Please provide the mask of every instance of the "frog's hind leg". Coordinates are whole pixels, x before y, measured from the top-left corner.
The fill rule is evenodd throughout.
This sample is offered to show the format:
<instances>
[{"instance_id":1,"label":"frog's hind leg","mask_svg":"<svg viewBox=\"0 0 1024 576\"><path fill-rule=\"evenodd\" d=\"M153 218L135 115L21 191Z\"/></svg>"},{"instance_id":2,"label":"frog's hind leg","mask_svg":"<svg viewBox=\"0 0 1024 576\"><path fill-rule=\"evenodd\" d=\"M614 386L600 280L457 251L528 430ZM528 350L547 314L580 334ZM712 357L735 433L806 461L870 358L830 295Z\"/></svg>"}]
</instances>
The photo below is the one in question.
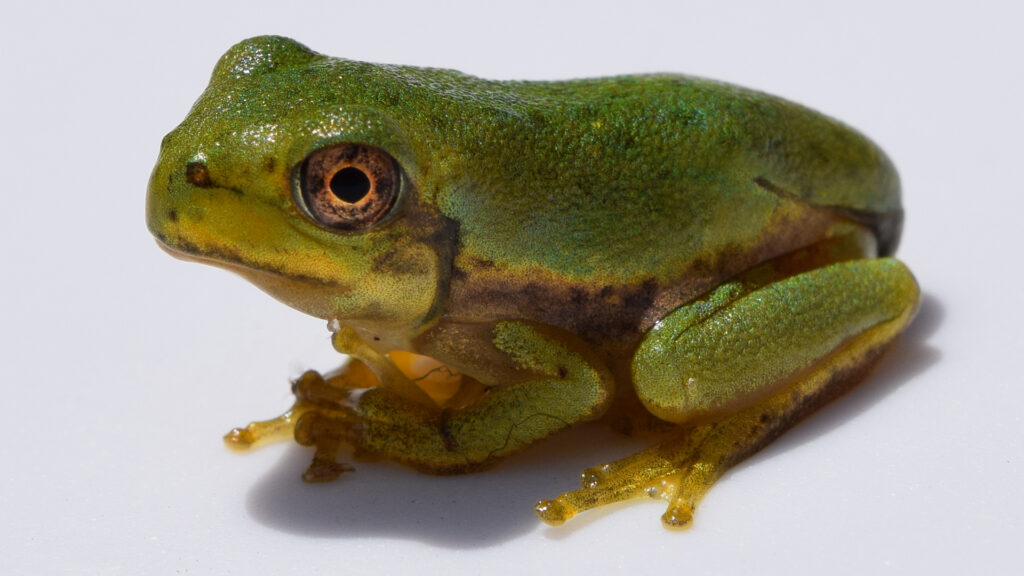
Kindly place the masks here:
<instances>
[{"instance_id":1,"label":"frog's hind leg","mask_svg":"<svg viewBox=\"0 0 1024 576\"><path fill-rule=\"evenodd\" d=\"M634 385L648 409L668 421L697 424L651 448L616 462L583 472L582 488L537 504L537 514L548 523L559 524L583 510L613 502L644 496L666 499L670 506L661 519L667 527L681 527L691 523L694 508L713 483L731 466L754 453L804 417L857 382L897 334L909 323L917 307L918 287L907 269L894 259L844 261L790 276L745 286L725 286L707 298L676 311L645 339L634 363Z\"/></svg>"},{"instance_id":2,"label":"frog's hind leg","mask_svg":"<svg viewBox=\"0 0 1024 576\"><path fill-rule=\"evenodd\" d=\"M690 524L697 504L718 479L733 465L759 450L800 420L859 380L861 373L866 372L884 348L880 347L867 353L858 367L846 373L831 375L820 373L777 395L765 403L746 409L720 422L696 426L638 453L617 461L586 470L581 475L582 488L562 494L559 498L539 502L536 507L537 515L548 524L559 525L582 511L606 504L641 497L661 498L670 504L661 519L667 527L685 527Z\"/></svg>"}]
</instances>

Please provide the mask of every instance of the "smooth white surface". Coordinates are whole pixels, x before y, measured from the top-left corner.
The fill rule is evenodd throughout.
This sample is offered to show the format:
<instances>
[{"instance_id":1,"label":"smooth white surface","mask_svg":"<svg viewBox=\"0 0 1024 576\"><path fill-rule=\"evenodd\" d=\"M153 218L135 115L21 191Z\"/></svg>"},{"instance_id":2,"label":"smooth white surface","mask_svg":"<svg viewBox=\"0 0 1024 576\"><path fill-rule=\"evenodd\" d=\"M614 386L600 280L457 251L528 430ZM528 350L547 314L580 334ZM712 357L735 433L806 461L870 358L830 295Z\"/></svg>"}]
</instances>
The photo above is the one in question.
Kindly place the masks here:
<instances>
[{"instance_id":1,"label":"smooth white surface","mask_svg":"<svg viewBox=\"0 0 1024 576\"><path fill-rule=\"evenodd\" d=\"M812 574L1021 573L1024 507L1021 232L1023 137L1020 12L995 3L887 3L746 2L712 3L582 2L547 9L541 1L453 3L92 3L7 7L0 25L2 201L0 205L4 427L0 448L0 569L6 574L337 574L562 573ZM733 471L709 494L688 533L667 533L659 524L662 504L639 502L590 513L557 530L536 522L532 502L572 487L580 468L629 452L635 445L592 426L561 436L483 475L430 478L387 463L365 465L333 486L307 486L298 481L308 455L302 448L280 445L239 457L223 448L218 437L232 426L277 413L290 402L286 379L306 367L330 368L335 360L323 324L285 308L228 273L172 260L155 247L143 224L144 188L162 136L182 119L223 51L241 38L264 33L290 35L327 54L367 60L448 67L495 78L554 78L648 71L675 71L715 77L786 96L842 119L870 135L890 153L902 173L908 218L899 255L913 268L926 294L921 317L868 383Z\"/></svg>"}]
</instances>

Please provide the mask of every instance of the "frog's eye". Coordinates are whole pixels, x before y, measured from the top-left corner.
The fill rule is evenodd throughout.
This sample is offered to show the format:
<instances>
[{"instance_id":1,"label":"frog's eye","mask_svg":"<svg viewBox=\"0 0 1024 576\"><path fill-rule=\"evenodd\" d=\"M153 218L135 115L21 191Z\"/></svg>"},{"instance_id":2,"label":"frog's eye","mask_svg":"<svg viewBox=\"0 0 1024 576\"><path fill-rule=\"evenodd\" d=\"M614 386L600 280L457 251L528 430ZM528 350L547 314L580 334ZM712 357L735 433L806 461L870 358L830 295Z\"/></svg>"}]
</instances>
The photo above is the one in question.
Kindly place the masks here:
<instances>
[{"instance_id":1,"label":"frog's eye","mask_svg":"<svg viewBox=\"0 0 1024 576\"><path fill-rule=\"evenodd\" d=\"M307 210L317 221L329 228L341 230L355 230L366 229L385 217L393 206L399 194L401 183L400 171L397 163L391 156L379 148L358 144L347 143L327 147L313 152L304 161L301 167L300 180L301 196Z\"/></svg>"}]
</instances>

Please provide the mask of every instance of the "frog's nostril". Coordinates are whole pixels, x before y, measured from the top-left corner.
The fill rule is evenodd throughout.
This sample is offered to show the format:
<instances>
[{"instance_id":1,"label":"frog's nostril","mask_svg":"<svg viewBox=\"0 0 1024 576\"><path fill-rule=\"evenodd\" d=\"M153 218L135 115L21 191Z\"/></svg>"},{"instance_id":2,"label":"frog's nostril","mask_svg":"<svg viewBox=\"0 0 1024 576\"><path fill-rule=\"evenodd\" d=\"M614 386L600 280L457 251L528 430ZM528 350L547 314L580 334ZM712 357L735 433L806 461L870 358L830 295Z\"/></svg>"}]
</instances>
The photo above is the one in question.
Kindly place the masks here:
<instances>
[{"instance_id":1,"label":"frog's nostril","mask_svg":"<svg viewBox=\"0 0 1024 576\"><path fill-rule=\"evenodd\" d=\"M189 183L202 188L212 186L208 169L204 161L190 161L186 166L186 179Z\"/></svg>"}]
</instances>

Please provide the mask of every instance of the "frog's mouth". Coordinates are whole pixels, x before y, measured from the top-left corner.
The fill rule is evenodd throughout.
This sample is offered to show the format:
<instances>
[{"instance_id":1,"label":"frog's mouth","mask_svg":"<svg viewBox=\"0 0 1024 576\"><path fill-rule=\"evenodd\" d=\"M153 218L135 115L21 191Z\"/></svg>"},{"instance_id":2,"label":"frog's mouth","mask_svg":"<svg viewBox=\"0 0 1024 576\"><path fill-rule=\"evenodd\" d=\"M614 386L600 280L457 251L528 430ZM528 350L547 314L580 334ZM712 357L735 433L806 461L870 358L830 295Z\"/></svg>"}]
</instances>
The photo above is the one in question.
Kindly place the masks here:
<instances>
[{"instance_id":1,"label":"frog's mouth","mask_svg":"<svg viewBox=\"0 0 1024 576\"><path fill-rule=\"evenodd\" d=\"M255 272L263 272L263 270L255 265L246 261L241 255L225 250L217 250L203 249L186 241L179 239L173 243L163 236L157 235L155 238L158 246L168 254L178 260L203 264L231 271L246 277Z\"/></svg>"},{"instance_id":2,"label":"frog's mouth","mask_svg":"<svg viewBox=\"0 0 1024 576\"><path fill-rule=\"evenodd\" d=\"M258 264L251 262L240 254L233 251L220 249L204 249L181 239L173 243L161 235L155 235L157 245L171 256L179 260L204 264L224 269L239 274L260 286L263 285L254 278L265 276L288 280L307 285L329 287L336 291L346 291L351 290L347 285L331 280L283 271L264 263Z\"/></svg>"},{"instance_id":3,"label":"frog's mouth","mask_svg":"<svg viewBox=\"0 0 1024 576\"><path fill-rule=\"evenodd\" d=\"M171 243L164 237L159 235L155 235L155 239L158 246L168 254L176 259L183 261L201 263L216 266L221 266L226 263L226 259L222 257L216 257L206 254L193 245L188 245L183 248Z\"/></svg>"},{"instance_id":4,"label":"frog's mouth","mask_svg":"<svg viewBox=\"0 0 1024 576\"><path fill-rule=\"evenodd\" d=\"M241 257L228 251L213 251L200 249L187 243L178 242L172 243L158 236L156 240L159 247L176 259L210 265L236 274L253 284L272 297L290 307L312 316L327 319L337 315L331 302L354 291L350 285L308 276L292 274L264 266L257 266Z\"/></svg>"}]
</instances>

